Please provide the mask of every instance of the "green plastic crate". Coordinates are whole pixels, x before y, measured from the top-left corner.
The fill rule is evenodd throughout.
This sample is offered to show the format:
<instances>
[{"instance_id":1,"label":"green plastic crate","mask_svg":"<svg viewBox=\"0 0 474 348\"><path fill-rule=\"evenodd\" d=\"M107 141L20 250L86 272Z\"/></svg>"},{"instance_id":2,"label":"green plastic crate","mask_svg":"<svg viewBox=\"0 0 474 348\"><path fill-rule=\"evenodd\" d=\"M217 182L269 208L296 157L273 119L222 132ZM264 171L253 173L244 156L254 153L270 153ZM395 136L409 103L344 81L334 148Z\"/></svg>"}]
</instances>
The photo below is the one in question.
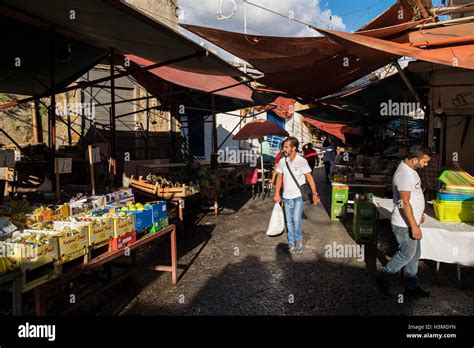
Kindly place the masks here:
<instances>
[{"instance_id":1,"label":"green plastic crate","mask_svg":"<svg viewBox=\"0 0 474 348\"><path fill-rule=\"evenodd\" d=\"M375 205L371 202L359 200L354 201L354 216L353 220L354 238L357 243L364 244L372 244L376 243L377 239L378 212Z\"/></svg>"},{"instance_id":2,"label":"green plastic crate","mask_svg":"<svg viewBox=\"0 0 474 348\"><path fill-rule=\"evenodd\" d=\"M377 241L377 224L376 222L374 223L355 223L354 226L354 238L357 244L375 244Z\"/></svg>"},{"instance_id":3,"label":"green plastic crate","mask_svg":"<svg viewBox=\"0 0 474 348\"><path fill-rule=\"evenodd\" d=\"M334 203L331 207L331 220L339 220L343 215L345 210L344 209L344 205L334 205Z\"/></svg>"}]
</instances>

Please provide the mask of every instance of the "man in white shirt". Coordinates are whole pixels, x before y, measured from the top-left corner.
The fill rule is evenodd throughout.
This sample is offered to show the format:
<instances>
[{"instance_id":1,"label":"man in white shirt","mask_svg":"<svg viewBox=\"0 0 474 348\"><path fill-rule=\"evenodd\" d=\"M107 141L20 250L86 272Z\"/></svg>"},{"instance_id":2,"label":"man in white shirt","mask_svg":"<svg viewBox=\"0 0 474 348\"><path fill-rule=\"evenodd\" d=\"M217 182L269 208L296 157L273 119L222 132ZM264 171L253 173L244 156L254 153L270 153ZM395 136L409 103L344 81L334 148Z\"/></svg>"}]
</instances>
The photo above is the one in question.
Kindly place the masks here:
<instances>
[{"instance_id":1,"label":"man in white shirt","mask_svg":"<svg viewBox=\"0 0 474 348\"><path fill-rule=\"evenodd\" d=\"M317 205L320 201L312 175L312 171L306 159L297 154L299 142L295 137L288 137L283 144L283 155L278 164L276 171L280 174L277 178L276 189L274 200L276 203L280 203L282 198L280 192L283 183L283 197L288 233L288 247L290 252L294 252L301 253L303 250L302 237L302 216L304 203L300 189L294 180L296 179L300 187L308 181L312 192L313 205ZM295 179L291 175L288 168L289 167Z\"/></svg>"},{"instance_id":2,"label":"man in white shirt","mask_svg":"<svg viewBox=\"0 0 474 348\"><path fill-rule=\"evenodd\" d=\"M399 249L392 259L390 260L377 277L377 284L381 292L388 296L392 295L389 290L390 280L394 275L404 267L404 277L406 281L405 296L409 298L427 297L431 294L418 286L417 271L418 273L418 263L420 255L420 241L422 238L422 232L420 226L424 221L425 200L421 185L421 180L417 170L426 167L431 157L431 151L427 148L420 145L412 147L409 151L406 158L399 165L393 177L393 195L394 209L391 216L391 221L392 229L399 244Z\"/></svg>"}]
</instances>

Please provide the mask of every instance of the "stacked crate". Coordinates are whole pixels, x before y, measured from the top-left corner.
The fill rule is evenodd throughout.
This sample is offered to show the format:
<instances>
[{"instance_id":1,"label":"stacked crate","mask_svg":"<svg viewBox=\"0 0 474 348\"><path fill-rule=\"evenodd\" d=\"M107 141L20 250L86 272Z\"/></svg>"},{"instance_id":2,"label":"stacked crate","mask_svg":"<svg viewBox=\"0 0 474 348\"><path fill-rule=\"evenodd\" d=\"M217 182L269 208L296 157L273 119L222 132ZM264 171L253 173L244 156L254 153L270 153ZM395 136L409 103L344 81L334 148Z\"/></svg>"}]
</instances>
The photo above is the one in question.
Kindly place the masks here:
<instances>
[{"instance_id":1,"label":"stacked crate","mask_svg":"<svg viewBox=\"0 0 474 348\"><path fill-rule=\"evenodd\" d=\"M375 205L372 200L370 196L363 197L365 196L359 197L357 194L354 203L354 215L353 222L354 238L357 243L362 244L375 244L377 240L377 225L378 213Z\"/></svg>"},{"instance_id":2,"label":"stacked crate","mask_svg":"<svg viewBox=\"0 0 474 348\"><path fill-rule=\"evenodd\" d=\"M337 220L344 214L344 210L348 200L349 192L349 186L339 183L332 183L332 190L331 213L331 220Z\"/></svg>"},{"instance_id":3,"label":"stacked crate","mask_svg":"<svg viewBox=\"0 0 474 348\"><path fill-rule=\"evenodd\" d=\"M433 202L435 213L438 220L448 222L474 222L474 178L455 163L450 163L443 168L438 178L443 184L443 188L438 192L437 197Z\"/></svg>"}]
</instances>

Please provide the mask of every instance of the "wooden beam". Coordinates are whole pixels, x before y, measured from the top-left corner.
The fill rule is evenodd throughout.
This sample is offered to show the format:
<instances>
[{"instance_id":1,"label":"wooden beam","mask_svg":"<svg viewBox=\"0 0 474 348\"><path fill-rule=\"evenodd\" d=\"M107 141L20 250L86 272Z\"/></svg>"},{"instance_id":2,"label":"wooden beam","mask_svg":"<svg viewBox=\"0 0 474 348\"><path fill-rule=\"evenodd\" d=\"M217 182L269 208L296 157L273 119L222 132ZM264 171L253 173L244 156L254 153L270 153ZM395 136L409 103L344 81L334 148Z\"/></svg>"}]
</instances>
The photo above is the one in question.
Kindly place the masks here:
<instances>
[{"instance_id":1,"label":"wooden beam","mask_svg":"<svg viewBox=\"0 0 474 348\"><path fill-rule=\"evenodd\" d=\"M427 18L431 17L431 16L426 9L424 5L421 1L422 0L414 0L415 3L418 8L419 9L422 16L422 17L426 19Z\"/></svg>"}]
</instances>

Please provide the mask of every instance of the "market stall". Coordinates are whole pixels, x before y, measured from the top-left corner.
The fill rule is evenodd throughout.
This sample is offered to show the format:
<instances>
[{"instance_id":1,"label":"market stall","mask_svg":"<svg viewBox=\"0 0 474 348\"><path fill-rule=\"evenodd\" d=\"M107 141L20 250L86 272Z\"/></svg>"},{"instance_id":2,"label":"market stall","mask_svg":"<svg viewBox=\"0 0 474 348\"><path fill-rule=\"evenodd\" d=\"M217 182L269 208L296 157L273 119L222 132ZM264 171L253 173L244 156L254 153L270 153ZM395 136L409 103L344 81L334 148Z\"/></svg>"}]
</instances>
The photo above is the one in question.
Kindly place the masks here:
<instances>
[{"instance_id":1,"label":"market stall","mask_svg":"<svg viewBox=\"0 0 474 348\"><path fill-rule=\"evenodd\" d=\"M438 271L441 263L449 263L458 265L458 279L461 279L460 266L474 266L474 224L470 223L454 222L443 222L438 220L432 207L429 206L425 214L425 222L420 226L423 233L423 238L421 241L421 259L425 259L432 260L437 262L437 269ZM376 197L375 203L381 219L390 219L394 206L392 199ZM474 202L470 208L474 210Z\"/></svg>"},{"instance_id":2,"label":"market stall","mask_svg":"<svg viewBox=\"0 0 474 348\"><path fill-rule=\"evenodd\" d=\"M154 270L172 272L172 283L176 285L176 233L174 225L169 225L167 206L165 201L150 202L143 204L134 202L133 189L120 189L104 195L75 195L67 202L54 206L32 206L26 201L9 201L0 215L0 282L3 290L12 291L14 315L21 312L21 294L33 290L35 294L36 314L44 314L46 295L53 288L71 280L88 271L105 265L121 256L132 256L132 266L134 259L132 251L159 237L171 234L172 266L156 266Z\"/></svg>"}]
</instances>

